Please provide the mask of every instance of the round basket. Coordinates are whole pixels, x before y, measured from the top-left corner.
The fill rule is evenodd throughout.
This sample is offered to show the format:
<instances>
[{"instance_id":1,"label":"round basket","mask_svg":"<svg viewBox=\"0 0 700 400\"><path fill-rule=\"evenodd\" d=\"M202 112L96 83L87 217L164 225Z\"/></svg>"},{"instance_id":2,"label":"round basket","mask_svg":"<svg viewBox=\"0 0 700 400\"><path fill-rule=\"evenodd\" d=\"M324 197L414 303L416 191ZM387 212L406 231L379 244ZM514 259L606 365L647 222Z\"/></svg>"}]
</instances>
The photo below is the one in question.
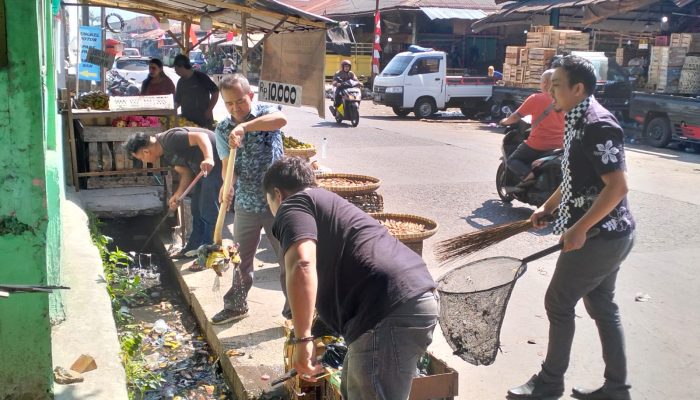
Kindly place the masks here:
<instances>
[{"instance_id":1,"label":"round basket","mask_svg":"<svg viewBox=\"0 0 700 400\"><path fill-rule=\"evenodd\" d=\"M298 157L306 159L308 159L312 157L316 154L316 148L314 147L310 147L312 148L296 149L288 148L284 148L284 154L287 156L294 157Z\"/></svg>"},{"instance_id":2,"label":"round basket","mask_svg":"<svg viewBox=\"0 0 700 400\"><path fill-rule=\"evenodd\" d=\"M379 188L381 182L378 178L362 175L338 173L324 173L316 176L317 182L319 186L335 193L341 196L353 196L367 194L374 192ZM324 178L343 178L364 181L364 184L355 186L324 185L317 181Z\"/></svg>"},{"instance_id":3,"label":"round basket","mask_svg":"<svg viewBox=\"0 0 700 400\"><path fill-rule=\"evenodd\" d=\"M380 221L389 219L393 220L410 222L424 225L426 230L424 232L407 234L402 234L394 235L397 239L404 243L420 242L432 236L437 232L438 226L437 222L423 217L408 214L388 213L369 213L372 217Z\"/></svg>"}]
</instances>

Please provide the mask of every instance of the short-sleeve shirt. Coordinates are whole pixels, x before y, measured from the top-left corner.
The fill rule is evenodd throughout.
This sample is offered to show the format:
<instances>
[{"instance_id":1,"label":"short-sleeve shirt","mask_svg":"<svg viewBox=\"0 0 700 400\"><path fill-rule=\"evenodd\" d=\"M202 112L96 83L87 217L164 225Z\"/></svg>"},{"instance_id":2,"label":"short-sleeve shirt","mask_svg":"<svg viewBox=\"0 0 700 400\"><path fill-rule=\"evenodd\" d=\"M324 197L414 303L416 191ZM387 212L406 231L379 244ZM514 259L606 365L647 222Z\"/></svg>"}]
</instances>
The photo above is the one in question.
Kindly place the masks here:
<instances>
[{"instance_id":1,"label":"short-sleeve shirt","mask_svg":"<svg viewBox=\"0 0 700 400\"><path fill-rule=\"evenodd\" d=\"M540 120L538 124L532 128L531 133L525 143L530 147L536 150L545 151L563 147L564 125L564 113L556 111L551 108L547 116ZM530 115L533 122L538 119L540 115L552 105L553 99L548 93L537 93L528 97L518 109L516 113L522 117Z\"/></svg>"},{"instance_id":2,"label":"short-sleeve shirt","mask_svg":"<svg viewBox=\"0 0 700 400\"><path fill-rule=\"evenodd\" d=\"M204 155L199 147L190 145L189 142L188 131L184 128L174 128L156 136L156 140L160 143L164 151L163 156L165 162L169 165L187 167L194 175L198 174L201 168L201 163L204 159ZM218 157L216 150L214 132L201 130L206 133L212 145L213 154L215 161Z\"/></svg>"},{"instance_id":3,"label":"short-sleeve shirt","mask_svg":"<svg viewBox=\"0 0 700 400\"><path fill-rule=\"evenodd\" d=\"M201 126L209 126L213 121L206 119L204 115L209 106L211 95L218 92L218 88L214 82L205 74L199 71L193 71L193 75L187 79L182 77L178 80L175 100L181 107L182 116L187 119Z\"/></svg>"},{"instance_id":4,"label":"short-sleeve shirt","mask_svg":"<svg viewBox=\"0 0 700 400\"><path fill-rule=\"evenodd\" d=\"M347 342L351 343L361 335L371 329L398 306L437 287L421 257L400 242L372 217L336 194L320 188L310 188L293 195L283 201L276 215L272 230L274 235L280 242L284 255L295 242L306 239L314 240L317 245L317 265L318 285L316 308L321 319L332 328L343 335Z\"/></svg>"},{"instance_id":5,"label":"short-sleeve shirt","mask_svg":"<svg viewBox=\"0 0 700 400\"><path fill-rule=\"evenodd\" d=\"M272 131L246 131L241 146L237 150L234 169L237 177L235 191L234 211L241 210L254 213L268 212L269 208L265 195L261 187L264 175L271 164L283 157L283 143L280 129ZM228 142L229 134L237 124L230 116L220 122L216 128L216 144L219 156L223 159L229 156L230 150ZM279 106L265 103L254 103L251 107L251 111L245 121L249 121L261 116L280 111Z\"/></svg>"},{"instance_id":6,"label":"short-sleeve shirt","mask_svg":"<svg viewBox=\"0 0 700 400\"><path fill-rule=\"evenodd\" d=\"M171 79L167 76L163 74L161 82L156 83L151 80L145 81L142 84L142 95L161 95L176 94L175 86Z\"/></svg>"},{"instance_id":7,"label":"short-sleeve shirt","mask_svg":"<svg viewBox=\"0 0 700 400\"><path fill-rule=\"evenodd\" d=\"M615 117L593 98L585 115L583 134L572 139L569 158L570 162L571 182L572 193L569 205L571 215L566 226L570 227L575 223L587 212L605 185L600 176L613 172L626 170L624 144L624 133ZM595 226L600 229L600 236L610 238L622 237L630 234L635 228L635 222L629 208L626 195L613 210Z\"/></svg>"}]
</instances>

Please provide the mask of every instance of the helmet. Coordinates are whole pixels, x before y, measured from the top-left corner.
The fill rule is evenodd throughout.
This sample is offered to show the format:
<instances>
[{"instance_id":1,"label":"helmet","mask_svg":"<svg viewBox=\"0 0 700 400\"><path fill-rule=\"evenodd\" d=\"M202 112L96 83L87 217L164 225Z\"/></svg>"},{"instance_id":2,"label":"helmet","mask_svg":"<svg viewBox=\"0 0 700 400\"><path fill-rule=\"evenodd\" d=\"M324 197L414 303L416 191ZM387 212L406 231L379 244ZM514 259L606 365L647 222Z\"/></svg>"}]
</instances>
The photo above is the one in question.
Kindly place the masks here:
<instances>
[{"instance_id":1,"label":"helmet","mask_svg":"<svg viewBox=\"0 0 700 400\"><path fill-rule=\"evenodd\" d=\"M346 59L341 62L341 67L344 67L346 65L351 67L352 65L351 61Z\"/></svg>"}]
</instances>

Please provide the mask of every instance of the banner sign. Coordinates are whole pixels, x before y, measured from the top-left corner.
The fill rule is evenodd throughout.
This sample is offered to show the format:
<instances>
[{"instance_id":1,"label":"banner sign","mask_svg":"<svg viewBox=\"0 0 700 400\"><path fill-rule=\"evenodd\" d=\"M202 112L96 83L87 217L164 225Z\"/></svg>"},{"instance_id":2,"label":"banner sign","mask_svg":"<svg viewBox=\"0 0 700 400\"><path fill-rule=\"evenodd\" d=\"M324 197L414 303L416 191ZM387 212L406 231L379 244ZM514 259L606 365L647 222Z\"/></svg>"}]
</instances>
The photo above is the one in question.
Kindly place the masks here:
<instances>
[{"instance_id":1,"label":"banner sign","mask_svg":"<svg viewBox=\"0 0 700 400\"><path fill-rule=\"evenodd\" d=\"M260 80L259 82L258 101L270 102L297 107L301 107L302 93L302 86L290 84Z\"/></svg>"},{"instance_id":2,"label":"banner sign","mask_svg":"<svg viewBox=\"0 0 700 400\"><path fill-rule=\"evenodd\" d=\"M85 61L89 63L104 67L104 68L111 69L114 63L115 56L103 51L96 48L89 48L87 54Z\"/></svg>"},{"instance_id":3,"label":"banner sign","mask_svg":"<svg viewBox=\"0 0 700 400\"><path fill-rule=\"evenodd\" d=\"M78 65L78 78L81 80L100 81L100 66L87 62L88 50L91 48L101 49L101 42L102 32L100 27L94 26L81 26L79 30L81 51L80 56L80 62Z\"/></svg>"}]
</instances>

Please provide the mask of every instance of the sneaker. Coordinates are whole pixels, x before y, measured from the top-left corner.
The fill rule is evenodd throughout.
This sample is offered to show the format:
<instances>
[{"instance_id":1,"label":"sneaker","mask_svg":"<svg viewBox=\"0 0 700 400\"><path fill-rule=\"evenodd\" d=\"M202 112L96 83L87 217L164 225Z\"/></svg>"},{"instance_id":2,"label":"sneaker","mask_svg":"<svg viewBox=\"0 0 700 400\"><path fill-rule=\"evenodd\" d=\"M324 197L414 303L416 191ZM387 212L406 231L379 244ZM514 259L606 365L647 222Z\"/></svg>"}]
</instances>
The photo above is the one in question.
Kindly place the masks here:
<instances>
[{"instance_id":1,"label":"sneaker","mask_svg":"<svg viewBox=\"0 0 700 400\"><path fill-rule=\"evenodd\" d=\"M508 390L508 399L530 399L535 400L537 399L542 400L561 397L564 391L564 387L563 383L544 383L538 375L533 375L528 382L520 386Z\"/></svg>"},{"instance_id":2,"label":"sneaker","mask_svg":"<svg viewBox=\"0 0 700 400\"><path fill-rule=\"evenodd\" d=\"M215 325L223 324L235 321L240 320L248 316L248 310L242 311L237 311L225 309L215 314L211 319L211 323Z\"/></svg>"}]
</instances>

